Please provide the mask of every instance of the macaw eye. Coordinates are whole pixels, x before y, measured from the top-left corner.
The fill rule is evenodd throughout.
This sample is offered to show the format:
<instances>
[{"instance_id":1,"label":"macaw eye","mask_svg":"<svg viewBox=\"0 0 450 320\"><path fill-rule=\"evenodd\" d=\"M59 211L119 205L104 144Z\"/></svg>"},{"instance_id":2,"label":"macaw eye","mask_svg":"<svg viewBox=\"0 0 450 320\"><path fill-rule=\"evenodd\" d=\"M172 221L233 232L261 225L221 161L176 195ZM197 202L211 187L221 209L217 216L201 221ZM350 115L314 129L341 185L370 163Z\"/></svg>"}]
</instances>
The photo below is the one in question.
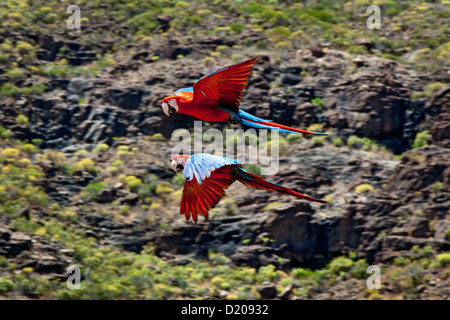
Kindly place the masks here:
<instances>
[{"instance_id":1,"label":"macaw eye","mask_svg":"<svg viewBox=\"0 0 450 320\"><path fill-rule=\"evenodd\" d=\"M172 99L169 101L174 102L175 102L175 99Z\"/></svg>"}]
</instances>

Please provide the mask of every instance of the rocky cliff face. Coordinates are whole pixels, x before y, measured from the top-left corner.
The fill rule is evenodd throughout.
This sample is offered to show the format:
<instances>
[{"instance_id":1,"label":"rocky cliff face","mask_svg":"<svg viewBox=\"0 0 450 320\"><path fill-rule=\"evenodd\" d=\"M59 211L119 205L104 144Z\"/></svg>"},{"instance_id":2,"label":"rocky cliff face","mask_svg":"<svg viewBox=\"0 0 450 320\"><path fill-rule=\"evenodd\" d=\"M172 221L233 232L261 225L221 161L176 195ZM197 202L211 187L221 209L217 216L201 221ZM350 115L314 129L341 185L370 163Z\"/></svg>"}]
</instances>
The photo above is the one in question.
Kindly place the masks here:
<instances>
[{"instance_id":1,"label":"rocky cliff face","mask_svg":"<svg viewBox=\"0 0 450 320\"><path fill-rule=\"evenodd\" d=\"M12 131L12 138L28 141L38 141L42 150L58 150L73 160L85 150L96 160L97 173L80 168L64 175L52 157L32 160L43 169L45 176L39 184L44 187L52 202L73 209L79 217L77 225L87 237L93 237L103 245L120 247L124 250L138 253L147 245L152 245L157 255L176 265L187 264L190 259L206 259L210 250L224 253L233 264L258 268L270 264L284 270L300 267L321 268L333 258L351 253L371 264L390 264L398 257L411 257L411 248L429 246L436 252L450 251L450 89L444 87L415 99L414 93L427 91L427 85L439 81L448 82L448 69L422 75L410 66L367 53L358 56L330 48L318 54L313 50L298 51L280 64L267 53L261 54L242 102L242 108L250 113L288 125L303 128L318 123L331 134L326 140L304 139L300 142L288 143L280 157L280 171L269 180L329 200L326 205L312 204L265 192L251 192L242 186L232 186L224 202L208 222L190 223L178 214L179 193L168 201L167 196L152 190L152 201L165 207L148 207L148 197L130 188L110 169L119 156L114 150L123 145L139 150L131 157L125 157L121 174L137 177L150 185L155 178L170 184L174 178L167 165L173 143L167 141L176 128L192 129L194 118L176 114L168 119L161 111L160 100L177 89L191 85L202 76L233 61L225 57L218 59L211 65L196 62L218 45L234 45L219 38L207 37L181 42L170 39L156 48L139 45L116 57L117 63L94 77L56 77L47 81L44 94L22 95L16 99L0 99L0 125ZM30 236L10 226L9 218L2 216L0 222L0 253L21 268L31 267L38 273L50 273L56 277L64 272L64 266L76 260L71 250L47 241L39 235ZM38 59L53 61L62 47L68 47L64 54L73 67L91 61L96 55L76 41L62 42L51 36L35 38L39 46ZM20 212L21 217L49 219L50 209L29 207ZM87 199L80 196L90 183L105 183L97 195ZM422 147L413 149L417 134L426 130L430 133ZM108 152L96 154L92 150L102 142L112 146ZM114 211L120 206L128 208L127 214L105 215L104 211ZM21 114L30 119L28 124L19 123L16 117ZM217 129L227 128L226 124L210 124ZM248 57L256 54L246 51Z\"/></svg>"}]
</instances>

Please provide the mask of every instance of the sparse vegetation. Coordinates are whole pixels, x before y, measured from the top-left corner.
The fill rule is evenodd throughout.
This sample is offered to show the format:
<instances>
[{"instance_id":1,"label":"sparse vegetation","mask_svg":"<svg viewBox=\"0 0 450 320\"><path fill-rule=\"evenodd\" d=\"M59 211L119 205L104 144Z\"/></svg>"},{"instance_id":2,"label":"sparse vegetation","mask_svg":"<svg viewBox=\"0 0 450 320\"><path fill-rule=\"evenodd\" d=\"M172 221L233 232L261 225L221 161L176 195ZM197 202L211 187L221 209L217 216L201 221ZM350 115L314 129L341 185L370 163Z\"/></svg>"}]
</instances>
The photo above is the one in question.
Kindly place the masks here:
<instances>
[{"instance_id":1,"label":"sparse vegetation","mask_svg":"<svg viewBox=\"0 0 450 320\"><path fill-rule=\"evenodd\" d=\"M10 254L0 256L0 299L261 299L259 288L264 282L273 284L278 296L287 289L291 298L336 298L347 287L353 296L369 300L408 299L445 295L442 284L449 279L450 252L437 252L435 239L450 241L450 231L444 222L448 181L442 178L440 167L426 185L401 198L386 210L393 215L408 207L397 215L401 227L383 229L384 225L375 225L368 237L385 246L394 236L423 231L406 229L410 220L428 220L418 245L402 250L383 260L382 288L374 292L365 287L368 264L352 238L334 246L334 234L323 234L332 250L314 256L314 269L297 267L306 263L303 256L290 252L293 246L311 245L303 238L286 243L296 225L289 226L284 213L275 213L286 201L277 201L273 195L252 198L252 193L225 198L210 212L210 219L239 221L239 227L245 226L248 208L281 224L278 230L259 222L252 231L236 229L222 233L227 242L226 253L234 245L246 255L260 249L263 265L258 268L234 265L231 255L210 251L201 258L171 259L183 250L172 247L166 256L152 247L153 235L169 235L174 229L182 233L181 243L208 237L215 224L201 221L192 232L184 232L192 225L180 226L179 208L185 177L180 173L173 175L165 158L149 158L148 145L164 154L170 145L166 137L142 126L142 119L157 118L151 107L162 91L172 86L170 79L174 77L186 83L226 62L239 62L251 55L262 57L251 83L253 100L245 107L258 108L254 114L270 113L276 121L286 115L276 113L266 94L273 91L287 107L280 111L297 115L299 105L309 101L315 108L302 123L314 123L307 130L319 132L334 132L326 113L336 108L320 77L338 70L332 62L349 62L348 80L357 72L370 72L370 60L357 66L359 57L368 50L368 46L354 43L364 37L372 46L371 59L377 56L396 61L419 75L414 82L413 100L424 99L410 104L408 121L421 113L421 109L430 99L449 87L448 81L442 76L450 64L450 44L448 40L449 0L417 1L376 1L383 11L383 30L374 32L360 26L370 1L293 1L253 0L193 1L156 0L152 1L81 0L83 32L72 33L65 29L66 1L46 0L4 0L0 12L0 70L0 108L4 121L0 127L0 213L1 241L8 242L12 233L27 244L16 247L26 252L18 260ZM319 159L312 170L302 171L302 158L286 171L280 171L280 181L287 175L295 177L286 184L294 189L322 196L329 204L320 207L303 203L293 209L302 222L304 210L314 221L324 219L319 231L328 232L329 218L348 219L351 227L359 218L378 218L369 202L382 194L391 166L369 167L372 176L390 169L381 180L369 179L354 188L355 193L368 196L343 195L332 179L332 171L322 174L323 163ZM358 169L360 160L378 159L391 137L376 135L377 141L341 130L337 138L281 133L279 143L281 165L292 153L310 148L319 156L326 149L333 154L351 154L349 167ZM34 249L44 261L49 257L64 257L80 266L83 276L81 290L68 290L60 275L40 270L41 264L32 264ZM142 104L136 107L114 105L100 89L105 86L105 74L108 87L134 85L136 81L155 82L159 88L144 90ZM435 142L429 131L418 132L412 146L413 150ZM404 156L425 165L428 160L421 149ZM174 63L199 68L182 73L164 67ZM78 130L90 133L79 150L71 144L81 140ZM319 52L309 56L311 46L324 43L322 60ZM244 165L244 169L255 174L261 174L260 165ZM96 90L76 88L77 77ZM390 80L407 85L404 72ZM98 136L91 131L99 123L107 128ZM291 65L297 70L291 79L283 77ZM414 130L430 128L426 120L416 125ZM423 73L433 79L419 87ZM337 250L350 251L347 256L336 256ZM201 51L191 44L202 40ZM254 135L241 139L261 141ZM311 228L311 237L316 237L317 229ZM267 76L267 65L275 72ZM346 101L337 101L338 109ZM62 118L56 127L52 121ZM148 65L153 73L147 77ZM270 139L266 146L270 150L272 146ZM356 180L344 179L345 184Z\"/></svg>"},{"instance_id":2,"label":"sparse vegetation","mask_svg":"<svg viewBox=\"0 0 450 320\"><path fill-rule=\"evenodd\" d=\"M355 192L359 194L365 194L372 193L374 190L373 186L372 186L369 184L360 184L362 185L358 185L355 189Z\"/></svg>"},{"instance_id":3,"label":"sparse vegetation","mask_svg":"<svg viewBox=\"0 0 450 320\"><path fill-rule=\"evenodd\" d=\"M412 145L412 149L414 149L422 147L428 145L428 140L430 136L430 134L428 130L423 131L418 133L417 134L414 141Z\"/></svg>"},{"instance_id":4,"label":"sparse vegetation","mask_svg":"<svg viewBox=\"0 0 450 320\"><path fill-rule=\"evenodd\" d=\"M379 144L371 139L367 137L360 138L360 137L353 135L348 138L347 142L347 146L357 149L361 149L365 151L370 151L374 152L379 151L385 151L386 147L383 145Z\"/></svg>"},{"instance_id":5,"label":"sparse vegetation","mask_svg":"<svg viewBox=\"0 0 450 320\"><path fill-rule=\"evenodd\" d=\"M337 147L340 147L344 145L344 143L341 138L337 137L334 137L332 140L333 145Z\"/></svg>"},{"instance_id":6,"label":"sparse vegetation","mask_svg":"<svg viewBox=\"0 0 450 320\"><path fill-rule=\"evenodd\" d=\"M438 262L440 266L445 267L450 266L450 253L444 253L437 255L437 262Z\"/></svg>"}]
</instances>

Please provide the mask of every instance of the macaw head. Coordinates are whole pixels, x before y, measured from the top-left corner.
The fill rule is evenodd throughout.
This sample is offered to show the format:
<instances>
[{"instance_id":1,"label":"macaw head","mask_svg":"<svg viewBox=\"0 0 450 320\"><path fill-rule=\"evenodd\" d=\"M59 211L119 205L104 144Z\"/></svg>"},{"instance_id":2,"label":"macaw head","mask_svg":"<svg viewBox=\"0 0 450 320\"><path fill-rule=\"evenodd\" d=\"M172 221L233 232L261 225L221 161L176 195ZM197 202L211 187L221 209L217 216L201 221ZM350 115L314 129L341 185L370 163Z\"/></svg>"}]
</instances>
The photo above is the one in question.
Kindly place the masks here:
<instances>
[{"instance_id":1,"label":"macaw head","mask_svg":"<svg viewBox=\"0 0 450 320\"><path fill-rule=\"evenodd\" d=\"M182 171L184 168L186 163L190 156L191 155L177 155L172 158L172 167L175 172Z\"/></svg>"},{"instance_id":2,"label":"macaw head","mask_svg":"<svg viewBox=\"0 0 450 320\"><path fill-rule=\"evenodd\" d=\"M162 108L164 113L168 116L170 116L171 113L177 113L179 110L178 101L182 98L179 96L171 96L164 98L162 101Z\"/></svg>"}]
</instances>

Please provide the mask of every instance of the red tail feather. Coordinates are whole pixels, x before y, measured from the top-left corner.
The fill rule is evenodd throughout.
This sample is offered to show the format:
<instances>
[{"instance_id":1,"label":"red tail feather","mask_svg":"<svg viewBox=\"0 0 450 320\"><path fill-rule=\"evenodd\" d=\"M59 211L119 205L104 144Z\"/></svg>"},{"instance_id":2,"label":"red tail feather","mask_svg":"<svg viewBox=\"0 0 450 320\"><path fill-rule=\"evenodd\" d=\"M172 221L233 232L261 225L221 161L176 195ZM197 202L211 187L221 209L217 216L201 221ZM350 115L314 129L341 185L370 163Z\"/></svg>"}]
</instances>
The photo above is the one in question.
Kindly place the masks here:
<instances>
[{"instance_id":1,"label":"red tail feather","mask_svg":"<svg viewBox=\"0 0 450 320\"><path fill-rule=\"evenodd\" d=\"M281 129L288 130L300 133L307 134L315 134L315 133L310 131L294 128L287 126L271 122L253 121L249 119L246 119L246 121L257 123L264 125L266 125L272 127L276 127Z\"/></svg>"},{"instance_id":2,"label":"red tail feather","mask_svg":"<svg viewBox=\"0 0 450 320\"><path fill-rule=\"evenodd\" d=\"M297 192L285 187L280 186L263 179L261 176L255 175L245 171L240 173L238 180L247 186L257 189L261 189L271 191L276 191L285 194L291 195L299 198L317 202L322 203L327 203L326 201L314 198ZM245 177L250 175L250 178Z\"/></svg>"}]
</instances>

